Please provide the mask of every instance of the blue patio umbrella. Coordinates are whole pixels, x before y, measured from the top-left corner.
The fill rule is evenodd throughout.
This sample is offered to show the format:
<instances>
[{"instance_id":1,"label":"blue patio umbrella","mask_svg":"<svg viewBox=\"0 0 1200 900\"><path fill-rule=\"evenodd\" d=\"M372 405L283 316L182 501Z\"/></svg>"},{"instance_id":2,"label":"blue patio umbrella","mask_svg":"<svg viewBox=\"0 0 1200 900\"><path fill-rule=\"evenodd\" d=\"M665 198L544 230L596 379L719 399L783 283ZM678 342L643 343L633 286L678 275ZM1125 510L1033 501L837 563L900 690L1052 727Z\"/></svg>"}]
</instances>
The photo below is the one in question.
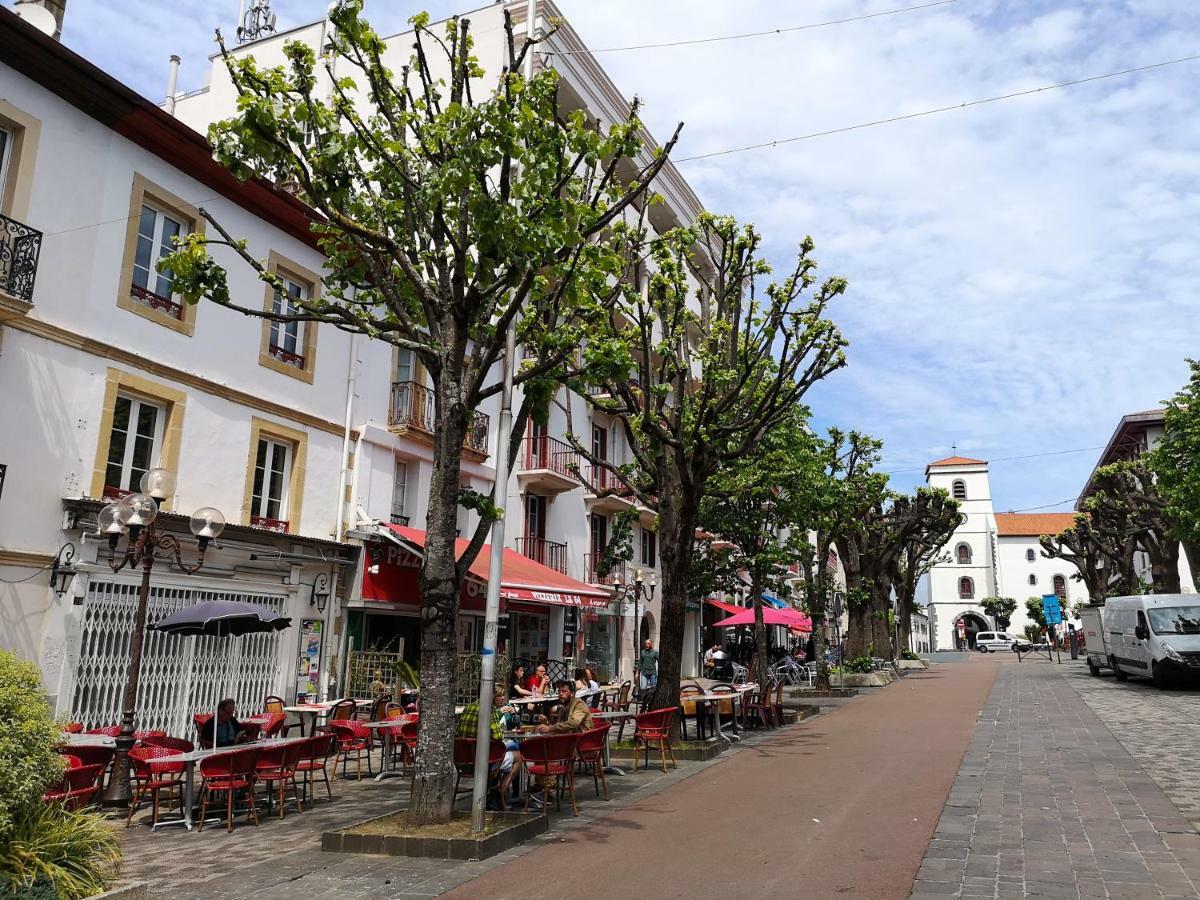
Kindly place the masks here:
<instances>
[{"instance_id":1,"label":"blue patio umbrella","mask_svg":"<svg viewBox=\"0 0 1200 900\"><path fill-rule=\"evenodd\" d=\"M291 625L291 618L272 611L265 607L240 601L218 600L204 602L180 609L150 627L161 632L183 636L200 635L224 637L283 630ZM212 746L216 747L218 710L214 707ZM219 705L223 688L223 683L217 695L217 704Z\"/></svg>"}]
</instances>

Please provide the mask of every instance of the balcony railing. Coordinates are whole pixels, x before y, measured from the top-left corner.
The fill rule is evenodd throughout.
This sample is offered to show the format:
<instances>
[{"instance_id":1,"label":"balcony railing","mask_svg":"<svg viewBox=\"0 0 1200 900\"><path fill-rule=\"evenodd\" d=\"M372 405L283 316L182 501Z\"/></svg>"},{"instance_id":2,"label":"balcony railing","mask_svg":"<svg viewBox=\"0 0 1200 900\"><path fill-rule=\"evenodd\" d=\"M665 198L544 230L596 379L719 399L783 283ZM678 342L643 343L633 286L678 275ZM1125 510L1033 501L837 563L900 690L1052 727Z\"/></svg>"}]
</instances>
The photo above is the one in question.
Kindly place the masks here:
<instances>
[{"instance_id":1,"label":"balcony railing","mask_svg":"<svg viewBox=\"0 0 1200 900\"><path fill-rule=\"evenodd\" d=\"M130 284L130 294L133 299L150 307L165 312L172 317L179 320L183 320L183 305L170 298L162 296L136 284Z\"/></svg>"},{"instance_id":2,"label":"balcony railing","mask_svg":"<svg viewBox=\"0 0 1200 900\"><path fill-rule=\"evenodd\" d=\"M412 381L393 383L389 416L389 425L419 431L432 436L436 428L435 395L431 389ZM483 413L475 412L464 442L465 447L476 452L486 455L488 451L489 416Z\"/></svg>"},{"instance_id":3,"label":"balcony railing","mask_svg":"<svg viewBox=\"0 0 1200 900\"><path fill-rule=\"evenodd\" d=\"M587 483L600 494L611 495L627 498L632 496L632 492L613 471L605 467L592 464L588 467L589 478Z\"/></svg>"},{"instance_id":4,"label":"balcony railing","mask_svg":"<svg viewBox=\"0 0 1200 900\"><path fill-rule=\"evenodd\" d=\"M250 516L250 525L282 533L288 533L290 524L288 520L282 520L261 516Z\"/></svg>"},{"instance_id":5,"label":"balcony railing","mask_svg":"<svg viewBox=\"0 0 1200 900\"><path fill-rule=\"evenodd\" d=\"M542 435L529 435L524 438L524 470L545 469L573 479L578 471L578 454L570 445L559 439L544 434Z\"/></svg>"},{"instance_id":6,"label":"balcony railing","mask_svg":"<svg viewBox=\"0 0 1200 900\"><path fill-rule=\"evenodd\" d=\"M304 355L289 351L281 346L273 344L269 346L269 355L277 359L282 363L293 366L299 369L304 370L306 359Z\"/></svg>"},{"instance_id":7,"label":"balcony railing","mask_svg":"<svg viewBox=\"0 0 1200 900\"><path fill-rule=\"evenodd\" d=\"M604 557L604 553L589 553L584 556L586 579L588 584L612 585L626 582L626 568L624 562L616 562L607 572L602 575L597 571Z\"/></svg>"},{"instance_id":8,"label":"balcony railing","mask_svg":"<svg viewBox=\"0 0 1200 900\"><path fill-rule=\"evenodd\" d=\"M31 304L42 238L42 232L0 214L0 290L15 298Z\"/></svg>"},{"instance_id":9,"label":"balcony railing","mask_svg":"<svg viewBox=\"0 0 1200 900\"><path fill-rule=\"evenodd\" d=\"M516 546L519 553L537 562L563 574L567 573L567 544L549 541L536 537L526 536L517 539Z\"/></svg>"}]
</instances>

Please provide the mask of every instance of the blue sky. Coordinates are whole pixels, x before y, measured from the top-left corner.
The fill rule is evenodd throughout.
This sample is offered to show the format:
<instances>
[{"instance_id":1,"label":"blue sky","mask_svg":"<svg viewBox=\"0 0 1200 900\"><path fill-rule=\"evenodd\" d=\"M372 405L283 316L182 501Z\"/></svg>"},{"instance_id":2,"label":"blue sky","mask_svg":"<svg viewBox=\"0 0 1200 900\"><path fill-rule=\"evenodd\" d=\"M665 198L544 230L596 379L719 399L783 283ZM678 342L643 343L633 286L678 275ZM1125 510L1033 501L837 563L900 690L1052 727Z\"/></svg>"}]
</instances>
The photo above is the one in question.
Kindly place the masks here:
<instances>
[{"instance_id":1,"label":"blue sky","mask_svg":"<svg viewBox=\"0 0 1200 900\"><path fill-rule=\"evenodd\" d=\"M814 236L822 273L844 275L851 287L834 315L851 341L849 366L808 395L819 423L865 430L885 440L886 466L901 489L923 481L923 465L951 451L993 460L1052 452L1056 455L994 463L991 480L997 509L1026 509L1075 498L1098 452L1058 453L1103 445L1122 414L1156 406L1188 376L1183 357L1200 354L1200 97L1200 61L975 108L757 151L680 164L706 206L758 224L780 269L805 233ZM1200 53L1200 6L1176 0L961 0L939 7L787 34L687 47L596 54L623 92L643 97L650 127L660 137L686 122L679 157L815 132ZM183 56L181 90L201 86L216 25L231 33L237 1L186 0L137 6L116 0L69 0L64 42L153 99L162 98L169 53ZM711 0L558 0L589 47L604 48L794 26L914 5L916 0L805 0L799 3ZM383 32L397 31L421 3L368 0L367 11ZM273 0L282 28L319 18L328 0ZM425 3L435 17L470 8L469 3Z\"/></svg>"}]
</instances>

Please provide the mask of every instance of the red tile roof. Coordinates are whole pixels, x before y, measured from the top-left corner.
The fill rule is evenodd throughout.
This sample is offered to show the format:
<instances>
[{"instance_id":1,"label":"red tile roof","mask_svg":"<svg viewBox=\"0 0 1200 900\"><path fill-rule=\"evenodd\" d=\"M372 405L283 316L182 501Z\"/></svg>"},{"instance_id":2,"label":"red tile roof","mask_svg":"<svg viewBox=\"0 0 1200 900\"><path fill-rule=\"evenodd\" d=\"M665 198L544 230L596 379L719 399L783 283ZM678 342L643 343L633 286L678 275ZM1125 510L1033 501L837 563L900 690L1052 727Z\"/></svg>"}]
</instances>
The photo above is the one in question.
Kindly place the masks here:
<instances>
[{"instance_id":1,"label":"red tile roof","mask_svg":"<svg viewBox=\"0 0 1200 900\"><path fill-rule=\"evenodd\" d=\"M998 536L1028 536L1055 535L1074 524L1075 513L997 513L996 518Z\"/></svg>"},{"instance_id":2,"label":"red tile roof","mask_svg":"<svg viewBox=\"0 0 1200 900\"><path fill-rule=\"evenodd\" d=\"M987 465L986 461L977 459L958 456L952 456L928 464L929 467L969 465Z\"/></svg>"}]
</instances>

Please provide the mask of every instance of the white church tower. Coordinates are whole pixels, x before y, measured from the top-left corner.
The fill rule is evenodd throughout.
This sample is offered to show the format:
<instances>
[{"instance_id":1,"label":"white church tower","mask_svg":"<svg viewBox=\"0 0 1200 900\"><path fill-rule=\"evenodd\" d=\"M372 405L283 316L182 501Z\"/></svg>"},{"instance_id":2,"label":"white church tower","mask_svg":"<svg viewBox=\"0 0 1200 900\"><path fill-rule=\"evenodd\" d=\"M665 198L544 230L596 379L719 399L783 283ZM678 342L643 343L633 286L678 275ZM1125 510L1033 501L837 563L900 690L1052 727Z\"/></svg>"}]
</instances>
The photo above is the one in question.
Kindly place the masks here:
<instances>
[{"instance_id":1,"label":"white church tower","mask_svg":"<svg viewBox=\"0 0 1200 900\"><path fill-rule=\"evenodd\" d=\"M996 523L991 496L987 462L960 456L952 456L927 465L926 478L929 487L945 489L958 502L965 519L946 546L947 560L935 565L927 577L932 650L950 650L962 647L973 647L975 633L993 629L993 623L979 605L981 599L996 595Z\"/></svg>"}]
</instances>

